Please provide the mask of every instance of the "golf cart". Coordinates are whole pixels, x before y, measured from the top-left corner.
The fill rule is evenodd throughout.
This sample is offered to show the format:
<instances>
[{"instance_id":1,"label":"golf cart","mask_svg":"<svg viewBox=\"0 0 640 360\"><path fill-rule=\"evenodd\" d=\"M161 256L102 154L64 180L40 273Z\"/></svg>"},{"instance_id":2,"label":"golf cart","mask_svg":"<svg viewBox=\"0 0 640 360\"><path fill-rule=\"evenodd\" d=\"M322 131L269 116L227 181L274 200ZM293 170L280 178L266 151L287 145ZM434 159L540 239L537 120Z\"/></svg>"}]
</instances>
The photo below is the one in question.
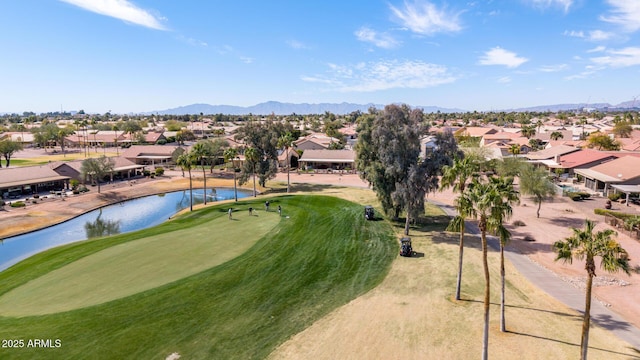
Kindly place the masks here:
<instances>
[{"instance_id":1,"label":"golf cart","mask_svg":"<svg viewBox=\"0 0 640 360\"><path fill-rule=\"evenodd\" d=\"M402 237L400 241L401 244L400 249L400 255L405 257L409 257L413 256L414 253L412 249L411 239L408 237Z\"/></svg>"},{"instance_id":2,"label":"golf cart","mask_svg":"<svg viewBox=\"0 0 640 360\"><path fill-rule=\"evenodd\" d=\"M372 206L368 205L364 207L365 213L365 219L368 220L373 220L374 218L374 209Z\"/></svg>"}]
</instances>

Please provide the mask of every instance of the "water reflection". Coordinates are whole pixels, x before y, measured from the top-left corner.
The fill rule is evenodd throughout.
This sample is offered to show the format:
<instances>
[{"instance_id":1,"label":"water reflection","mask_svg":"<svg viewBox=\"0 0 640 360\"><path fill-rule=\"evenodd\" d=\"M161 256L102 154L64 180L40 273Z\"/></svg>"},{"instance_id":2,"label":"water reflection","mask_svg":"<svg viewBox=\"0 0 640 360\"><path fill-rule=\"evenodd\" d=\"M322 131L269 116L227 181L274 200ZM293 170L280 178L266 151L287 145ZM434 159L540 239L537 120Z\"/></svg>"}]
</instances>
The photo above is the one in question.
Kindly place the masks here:
<instances>
[{"instance_id":1,"label":"water reflection","mask_svg":"<svg viewBox=\"0 0 640 360\"><path fill-rule=\"evenodd\" d=\"M84 225L85 230L87 239L106 236L118 234L120 233L120 220L115 220L101 219L103 212L100 208L98 216L94 221L87 221Z\"/></svg>"},{"instance_id":2,"label":"water reflection","mask_svg":"<svg viewBox=\"0 0 640 360\"><path fill-rule=\"evenodd\" d=\"M0 271L1 271L23 259L49 248L93 237L105 236L148 228L160 224L181 210L189 207L189 190L145 197L127 201L90 212L63 223L33 232L0 240L2 247L0 251ZM206 193L208 202L230 199L234 198L234 189L222 189L209 189ZM203 189L193 189L194 204L203 203ZM238 198L248 197L250 193L238 191Z\"/></svg>"}]
</instances>

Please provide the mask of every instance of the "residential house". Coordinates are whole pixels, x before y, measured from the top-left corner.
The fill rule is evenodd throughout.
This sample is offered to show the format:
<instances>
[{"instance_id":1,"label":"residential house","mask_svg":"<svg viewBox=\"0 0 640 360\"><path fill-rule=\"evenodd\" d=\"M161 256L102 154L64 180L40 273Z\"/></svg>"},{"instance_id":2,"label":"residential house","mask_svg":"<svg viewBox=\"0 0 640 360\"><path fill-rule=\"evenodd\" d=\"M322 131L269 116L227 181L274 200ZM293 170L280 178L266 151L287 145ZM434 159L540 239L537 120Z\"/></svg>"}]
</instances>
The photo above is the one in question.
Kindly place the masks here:
<instances>
[{"instance_id":1,"label":"residential house","mask_svg":"<svg viewBox=\"0 0 640 360\"><path fill-rule=\"evenodd\" d=\"M338 143L341 141L338 139L321 134L312 134L302 138L295 141L295 145L296 149L305 151L308 150L315 150L328 149L332 143Z\"/></svg>"},{"instance_id":2,"label":"residential house","mask_svg":"<svg viewBox=\"0 0 640 360\"><path fill-rule=\"evenodd\" d=\"M613 184L617 186L626 185L635 186L640 185L640 157L632 156L624 156L587 169L574 169L575 173L583 177L585 187L595 192L601 192L606 196L611 192L616 190L612 189Z\"/></svg>"},{"instance_id":3,"label":"residential house","mask_svg":"<svg viewBox=\"0 0 640 360\"><path fill-rule=\"evenodd\" d=\"M182 147L167 145L134 145L124 151L121 156L139 165L152 165L150 166L163 165L172 163L173 156L179 152L183 152L189 150Z\"/></svg>"},{"instance_id":4,"label":"residential house","mask_svg":"<svg viewBox=\"0 0 640 360\"><path fill-rule=\"evenodd\" d=\"M110 182L118 179L129 179L136 176L141 175L145 165L139 165L123 157L114 157L110 158L114 161L114 169L108 176ZM83 183L87 181L81 175L82 162L85 160L75 160L77 161L64 162L60 161L49 164L49 167L59 174L79 181Z\"/></svg>"},{"instance_id":5,"label":"residential house","mask_svg":"<svg viewBox=\"0 0 640 360\"><path fill-rule=\"evenodd\" d=\"M348 170L354 173L355 169L355 151L346 149L344 150L311 149L303 151L304 152L299 160L299 162L304 169L325 170L329 171L338 170Z\"/></svg>"},{"instance_id":6,"label":"residential house","mask_svg":"<svg viewBox=\"0 0 640 360\"><path fill-rule=\"evenodd\" d=\"M0 194L2 198L15 198L34 194L45 191L60 191L69 187L69 183L70 177L58 174L47 164L43 165L27 167L13 167L0 169Z\"/></svg>"},{"instance_id":7,"label":"residential house","mask_svg":"<svg viewBox=\"0 0 640 360\"><path fill-rule=\"evenodd\" d=\"M558 171L555 169L561 169L562 172L568 174L568 176L572 176L576 169L584 169L593 167L608 161L614 160L618 157L610 152L605 152L589 149L583 149L560 156L558 161L549 162L548 168L554 171Z\"/></svg>"}]
</instances>

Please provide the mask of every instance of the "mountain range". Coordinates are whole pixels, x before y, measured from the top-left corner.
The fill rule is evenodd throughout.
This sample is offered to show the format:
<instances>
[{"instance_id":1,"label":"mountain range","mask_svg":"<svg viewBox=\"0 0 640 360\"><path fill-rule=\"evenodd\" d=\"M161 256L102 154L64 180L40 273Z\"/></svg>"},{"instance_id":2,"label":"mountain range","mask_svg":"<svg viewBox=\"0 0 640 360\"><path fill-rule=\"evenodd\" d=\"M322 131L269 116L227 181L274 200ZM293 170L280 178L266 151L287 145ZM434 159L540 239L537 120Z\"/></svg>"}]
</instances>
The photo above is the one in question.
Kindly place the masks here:
<instances>
[{"instance_id":1,"label":"mountain range","mask_svg":"<svg viewBox=\"0 0 640 360\"><path fill-rule=\"evenodd\" d=\"M331 113L339 115L348 114L355 111L366 112L372 107L382 109L386 105L370 103L366 104L345 103L319 103L315 104L303 103L298 104L269 101L255 105L246 107L227 105L193 104L170 109L153 111L144 113L148 115L155 114L165 115L206 114L245 115L251 114L260 115L289 115L294 113L299 115ZM626 110L640 106L640 101L631 100L615 105L604 103L576 103L545 105L522 108L495 110L493 111L518 112L525 112L564 111L590 109ZM426 113L440 112L444 113L467 112L468 110L453 108L446 108L435 106L411 106L415 108L421 108Z\"/></svg>"}]
</instances>

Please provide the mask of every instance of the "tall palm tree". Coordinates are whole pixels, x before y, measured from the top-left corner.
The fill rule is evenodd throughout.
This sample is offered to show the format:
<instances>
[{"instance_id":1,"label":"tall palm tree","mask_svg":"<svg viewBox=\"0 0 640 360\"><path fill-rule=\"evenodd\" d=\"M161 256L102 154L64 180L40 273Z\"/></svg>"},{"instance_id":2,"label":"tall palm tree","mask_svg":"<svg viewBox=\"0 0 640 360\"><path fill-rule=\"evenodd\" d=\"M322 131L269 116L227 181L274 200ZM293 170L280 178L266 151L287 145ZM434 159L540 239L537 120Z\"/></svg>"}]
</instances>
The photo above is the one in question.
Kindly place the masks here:
<instances>
[{"instance_id":1,"label":"tall palm tree","mask_svg":"<svg viewBox=\"0 0 640 360\"><path fill-rule=\"evenodd\" d=\"M260 155L259 150L253 147L250 147L245 150L244 156L245 155L246 162L247 161L252 165L253 185L253 196L256 197L256 184L255 167L257 163L260 159Z\"/></svg>"},{"instance_id":2,"label":"tall palm tree","mask_svg":"<svg viewBox=\"0 0 640 360\"><path fill-rule=\"evenodd\" d=\"M556 261L561 260L568 263L572 263L574 257L579 260L586 259L585 268L587 272L586 295L584 315L581 338L581 359L586 360L588 347L590 320L590 315L592 284L593 279L596 275L595 257L601 257L601 268L610 273L613 273L621 270L629 275L628 253L623 249L619 243L611 238L616 234L614 230L608 229L594 233L595 222L586 219L584 229L572 228L573 232L572 236L563 240L555 242L553 246L557 254Z\"/></svg>"},{"instance_id":3,"label":"tall palm tree","mask_svg":"<svg viewBox=\"0 0 640 360\"><path fill-rule=\"evenodd\" d=\"M200 141L194 145L191 150L191 154L196 161L196 165L198 162L202 168L204 185L203 183L203 189L204 205L208 204L207 203L207 196L206 175L205 166L207 162L211 155L211 149L204 141Z\"/></svg>"},{"instance_id":4,"label":"tall palm tree","mask_svg":"<svg viewBox=\"0 0 640 360\"><path fill-rule=\"evenodd\" d=\"M289 149L295 147L295 140L290 132L288 132L280 136L278 140L277 146L280 148L284 148L286 153L286 158L287 180L287 193L291 192L290 191L290 174L289 170L290 168Z\"/></svg>"},{"instance_id":5,"label":"tall palm tree","mask_svg":"<svg viewBox=\"0 0 640 360\"><path fill-rule=\"evenodd\" d=\"M464 192L467 183L479 168L478 164L470 156L462 159L454 159L452 166L444 166L441 181L441 191L449 187L453 187L453 191L461 194ZM463 257L464 245L465 219L470 215L462 213L468 206L456 203L456 208L458 215L453 218L447 230L459 232L460 236L459 247L459 256L458 269L455 300L460 300ZM460 195L456 200L461 199Z\"/></svg>"},{"instance_id":6,"label":"tall palm tree","mask_svg":"<svg viewBox=\"0 0 640 360\"><path fill-rule=\"evenodd\" d=\"M511 144L508 150L513 156L520 154L520 146L517 144Z\"/></svg>"},{"instance_id":7,"label":"tall palm tree","mask_svg":"<svg viewBox=\"0 0 640 360\"><path fill-rule=\"evenodd\" d=\"M178 166L180 166L183 170L187 170L189 175L189 181L190 201L190 211L193 211L193 199L192 182L191 169L193 168L194 160L193 155L188 153L184 153L179 156L178 157L176 162Z\"/></svg>"},{"instance_id":8,"label":"tall palm tree","mask_svg":"<svg viewBox=\"0 0 640 360\"><path fill-rule=\"evenodd\" d=\"M114 132L115 137L114 138L114 144L116 148L117 155L119 156L119 151L117 142L118 140L118 136L117 132L119 129L117 125L113 125L112 128L112 129Z\"/></svg>"},{"instance_id":9,"label":"tall palm tree","mask_svg":"<svg viewBox=\"0 0 640 360\"><path fill-rule=\"evenodd\" d=\"M481 234L481 240L483 267L485 282L484 307L484 326L483 337L482 360L488 360L488 343L490 311L490 279L487 256L488 255L487 240L487 232L498 232L502 227L502 222L506 215L501 189L497 186L496 181L481 181L475 178L461 196L460 205L464 206L460 214L467 214L472 218L478 220L478 224Z\"/></svg>"},{"instance_id":10,"label":"tall palm tree","mask_svg":"<svg viewBox=\"0 0 640 360\"><path fill-rule=\"evenodd\" d=\"M519 195L517 191L515 191L513 183L513 178L509 177L510 178L492 178L491 180L496 187L502 199L500 207L494 208L495 215L501 217L496 226L495 232L500 241L500 264L501 286L500 326L501 332L506 332L505 307L505 287L506 281L504 261L504 249L507 243L511 238L511 234L503 225L503 221L509 218L512 214L512 204L519 202Z\"/></svg>"},{"instance_id":11,"label":"tall palm tree","mask_svg":"<svg viewBox=\"0 0 640 360\"><path fill-rule=\"evenodd\" d=\"M237 201L237 195L236 174L236 168L234 162L234 160L238 154L237 149L233 148L229 148L224 151L224 161L226 162L231 161L232 167L233 167L234 181L234 196L236 203Z\"/></svg>"}]
</instances>

